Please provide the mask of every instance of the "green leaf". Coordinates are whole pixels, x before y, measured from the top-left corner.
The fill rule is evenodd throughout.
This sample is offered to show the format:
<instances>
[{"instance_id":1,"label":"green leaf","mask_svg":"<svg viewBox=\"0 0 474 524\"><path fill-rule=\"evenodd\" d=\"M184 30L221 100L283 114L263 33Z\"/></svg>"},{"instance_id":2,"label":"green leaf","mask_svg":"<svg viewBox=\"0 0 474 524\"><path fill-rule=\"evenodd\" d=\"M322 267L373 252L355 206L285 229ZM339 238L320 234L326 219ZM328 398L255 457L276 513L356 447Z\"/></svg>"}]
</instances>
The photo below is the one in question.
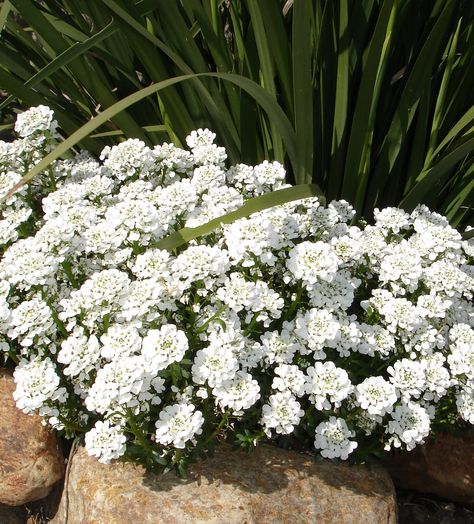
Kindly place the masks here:
<instances>
[{"instance_id":1,"label":"green leaf","mask_svg":"<svg viewBox=\"0 0 474 524\"><path fill-rule=\"evenodd\" d=\"M3 30L9 14L12 8L10 1L6 0L4 0L4 1L0 10L0 35Z\"/></svg>"},{"instance_id":2,"label":"green leaf","mask_svg":"<svg viewBox=\"0 0 474 524\"><path fill-rule=\"evenodd\" d=\"M370 157L375 129L375 118L381 91L382 82L386 68L391 47L393 27L397 9L397 4L392 0L385 0L382 7L369 45L356 100L345 162L345 167L342 191L342 197L348 199L354 199L355 208L360 209L363 203L370 170Z\"/></svg>"},{"instance_id":3,"label":"green leaf","mask_svg":"<svg viewBox=\"0 0 474 524\"><path fill-rule=\"evenodd\" d=\"M344 164L344 156L343 152L347 131L347 124L349 97L349 79L350 75L349 62L351 47L349 25L348 0L341 0L339 3L339 13L337 43L337 70L334 109L331 155L330 176L328 180L328 188L327 193L329 198L336 198L339 193L342 181L342 172Z\"/></svg>"},{"instance_id":4,"label":"green leaf","mask_svg":"<svg viewBox=\"0 0 474 524\"><path fill-rule=\"evenodd\" d=\"M32 87L35 86L52 75L56 71L64 67L72 61L83 54L109 36L118 29L113 26L113 20L108 25L91 37L81 43L76 43L57 56L54 60L49 63L41 70L26 81L24 85ZM10 103L12 100L16 98L14 95L9 95L0 105L0 110Z\"/></svg>"},{"instance_id":5,"label":"green leaf","mask_svg":"<svg viewBox=\"0 0 474 524\"><path fill-rule=\"evenodd\" d=\"M237 210L214 219L200 226L192 228L184 228L155 243L154 247L161 249L172 250L196 238L207 235L219 227L223 224L228 224L257 212L276 206L290 202L307 198L317 197L324 202L324 198L319 187L312 184L305 184L279 190L253 198L247 200L242 207Z\"/></svg>"},{"instance_id":6,"label":"green leaf","mask_svg":"<svg viewBox=\"0 0 474 524\"><path fill-rule=\"evenodd\" d=\"M404 209L410 211L414 209L418 203L426 201L427 197L431 194L436 194L436 190L439 191L441 184L445 182L447 176L449 176L451 169L468 155L474 153L474 138L466 140L462 145L457 147L447 154L437 163L430 168L420 173L413 188L408 193L400 202L400 206Z\"/></svg>"},{"instance_id":7,"label":"green leaf","mask_svg":"<svg viewBox=\"0 0 474 524\"><path fill-rule=\"evenodd\" d=\"M247 0L246 4L249 11L252 23L252 27L254 34L259 58L261 75L261 80L264 88L276 102L276 87L274 79L273 60L271 51L266 34L263 18L260 8L259 3L252 0ZM270 120L270 125L271 143L273 147L273 154L274 158L282 162L284 157L281 140L277 130L272 120Z\"/></svg>"},{"instance_id":8,"label":"green leaf","mask_svg":"<svg viewBox=\"0 0 474 524\"><path fill-rule=\"evenodd\" d=\"M454 1L446 0L443 9L425 40L423 45L415 60L406 82L388 131L385 137L379 153L377 162L366 198L365 207L371 209L377 205L382 193L385 189L386 183L398 158L415 115L424 87L431 77L434 64L439 55L440 49L443 43L443 38L449 27L454 5Z\"/></svg>"},{"instance_id":9,"label":"green leaf","mask_svg":"<svg viewBox=\"0 0 474 524\"><path fill-rule=\"evenodd\" d=\"M114 136L123 136L124 132L121 130L112 130L114 131L103 132L90 135L90 138L98 138ZM149 126L144 126L143 129L148 132L165 133L168 131L165 125L151 125Z\"/></svg>"},{"instance_id":10,"label":"green leaf","mask_svg":"<svg viewBox=\"0 0 474 524\"><path fill-rule=\"evenodd\" d=\"M296 142L296 153L295 180L297 184L311 182L313 169L313 152L314 148L313 133L314 126L313 119L313 97L312 74L312 50L311 3L304 0L296 0L293 5L293 27L292 32L293 40L292 44L293 54L293 90Z\"/></svg>"}]
</instances>

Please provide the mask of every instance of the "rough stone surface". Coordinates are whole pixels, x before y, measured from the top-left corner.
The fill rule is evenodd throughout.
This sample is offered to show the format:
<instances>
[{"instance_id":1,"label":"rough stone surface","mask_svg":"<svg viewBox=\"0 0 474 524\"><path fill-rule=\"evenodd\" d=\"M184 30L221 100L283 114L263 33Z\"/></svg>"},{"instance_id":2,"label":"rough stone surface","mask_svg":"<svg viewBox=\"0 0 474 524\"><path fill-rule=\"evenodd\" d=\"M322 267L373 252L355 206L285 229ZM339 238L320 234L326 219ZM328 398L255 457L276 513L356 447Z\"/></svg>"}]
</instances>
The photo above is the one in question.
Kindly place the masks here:
<instances>
[{"instance_id":1,"label":"rough stone surface","mask_svg":"<svg viewBox=\"0 0 474 524\"><path fill-rule=\"evenodd\" d=\"M42 426L39 417L27 415L18 410L12 397L15 386L12 376L5 370L0 370L0 403L1 407L0 428L0 503L13 506L18 506L45 497L57 481L62 477L64 469L64 459L58 448L56 438L46 427Z\"/></svg>"},{"instance_id":2,"label":"rough stone surface","mask_svg":"<svg viewBox=\"0 0 474 524\"><path fill-rule=\"evenodd\" d=\"M425 493L430 493L446 499L474 506L474 430L459 437L447 434L439 434L436 439L416 448L410 452L394 454L386 463L395 483L399 487Z\"/></svg>"},{"instance_id":3,"label":"rough stone surface","mask_svg":"<svg viewBox=\"0 0 474 524\"><path fill-rule=\"evenodd\" d=\"M103 465L88 456L84 448L79 448L71 461L68 484L65 488L59 510L51 524L112 524L139 523L144 524L189 524L194 523L233 524L302 523L337 524L394 524L398 521L393 483L383 468L368 469L363 466L338 465L327 462L314 463L309 456L268 446L261 446L250 455L224 446L217 449L214 457L197 463L190 468L188 478L183 480L171 473L161 476L148 474L140 467L120 461L110 465Z\"/></svg>"}]
</instances>

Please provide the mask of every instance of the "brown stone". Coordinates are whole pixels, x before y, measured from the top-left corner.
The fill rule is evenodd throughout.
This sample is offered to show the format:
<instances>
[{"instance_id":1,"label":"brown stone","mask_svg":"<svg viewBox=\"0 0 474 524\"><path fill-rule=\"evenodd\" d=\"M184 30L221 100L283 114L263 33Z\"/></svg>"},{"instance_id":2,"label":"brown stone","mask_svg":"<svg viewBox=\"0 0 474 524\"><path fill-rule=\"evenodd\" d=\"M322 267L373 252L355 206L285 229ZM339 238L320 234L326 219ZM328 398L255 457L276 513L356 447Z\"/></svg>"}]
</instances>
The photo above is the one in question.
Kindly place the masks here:
<instances>
[{"instance_id":1,"label":"brown stone","mask_svg":"<svg viewBox=\"0 0 474 524\"><path fill-rule=\"evenodd\" d=\"M360 524L395 524L397 520L396 500L392 482L385 470L380 467L369 469L364 466L353 466L312 461L309 456L269 446L260 446L251 454L232 450L225 445L216 450L215 456L191 465L187 479L180 479L173 472L160 476L146 473L141 467L120 461L106 466L89 457L83 448L79 448L71 461L68 485L64 490L59 510L51 524L115 524L139 523L144 524L188 524L202 523L225 524L277 523Z\"/></svg>"},{"instance_id":2,"label":"brown stone","mask_svg":"<svg viewBox=\"0 0 474 524\"><path fill-rule=\"evenodd\" d=\"M15 385L11 374L5 370L0 370L0 402L2 413L0 420L0 503L13 506L18 506L47 496L55 483L62 477L64 469L64 459L58 448L57 442L54 434L42 425L39 417L25 414L16 408L12 395Z\"/></svg>"},{"instance_id":3,"label":"brown stone","mask_svg":"<svg viewBox=\"0 0 474 524\"><path fill-rule=\"evenodd\" d=\"M433 494L446 499L474 506L474 429L461 436L456 436L448 434L439 434L436 439L405 453L396 453L387 460L386 464L396 485L399 487L425 493Z\"/></svg>"}]
</instances>

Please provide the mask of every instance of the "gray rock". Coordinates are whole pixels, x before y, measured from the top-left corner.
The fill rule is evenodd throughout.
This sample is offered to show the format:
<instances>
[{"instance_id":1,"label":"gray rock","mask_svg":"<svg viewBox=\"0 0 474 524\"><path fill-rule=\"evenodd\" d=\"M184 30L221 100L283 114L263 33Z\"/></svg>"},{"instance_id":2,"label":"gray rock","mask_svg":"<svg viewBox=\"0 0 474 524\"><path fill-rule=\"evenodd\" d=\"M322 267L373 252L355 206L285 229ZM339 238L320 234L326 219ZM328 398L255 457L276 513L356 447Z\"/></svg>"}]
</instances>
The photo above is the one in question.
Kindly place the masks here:
<instances>
[{"instance_id":1,"label":"gray rock","mask_svg":"<svg viewBox=\"0 0 474 524\"><path fill-rule=\"evenodd\" d=\"M384 469L334 464L327 462L314 463L307 455L263 445L250 454L223 446L217 449L214 457L191 465L187 479L181 479L172 473L160 476L146 473L142 467L121 461L106 466L89 457L83 448L79 448L71 461L68 483L64 490L60 507L51 524L121 524L133 523L148 524L181 524L202 523L225 524L276 523L361 524L395 524L397 520L396 500L392 481Z\"/></svg>"},{"instance_id":2,"label":"gray rock","mask_svg":"<svg viewBox=\"0 0 474 524\"><path fill-rule=\"evenodd\" d=\"M44 498L50 491L55 483L62 477L64 469L64 459L58 448L56 438L52 432L42 425L38 416L27 415L18 410L12 397L15 386L13 378L9 372L0 369L0 404L2 408L2 415L0 419L0 503L12 506L19 506L32 501Z\"/></svg>"}]
</instances>

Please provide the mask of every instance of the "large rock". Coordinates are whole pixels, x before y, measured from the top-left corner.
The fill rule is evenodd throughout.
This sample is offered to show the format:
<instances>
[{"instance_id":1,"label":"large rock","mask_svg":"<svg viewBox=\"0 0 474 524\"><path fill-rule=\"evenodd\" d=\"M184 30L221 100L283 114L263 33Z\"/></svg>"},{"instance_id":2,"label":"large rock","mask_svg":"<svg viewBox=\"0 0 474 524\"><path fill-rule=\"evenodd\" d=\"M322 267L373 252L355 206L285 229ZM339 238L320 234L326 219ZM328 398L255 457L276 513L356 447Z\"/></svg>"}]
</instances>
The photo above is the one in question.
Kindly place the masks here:
<instances>
[{"instance_id":1,"label":"large rock","mask_svg":"<svg viewBox=\"0 0 474 524\"><path fill-rule=\"evenodd\" d=\"M396 524L397 516L394 488L389 475L381 468L369 469L365 467L334 464L328 462L314 463L309 456L268 446L261 446L250 455L225 446L217 449L214 458L201 461L191 466L187 479L183 480L171 473L161 476L148 474L140 467L121 461L105 466L88 456L84 449L80 448L71 461L68 484L65 488L59 510L51 524L129 524L189 524L202 523L225 524L276 523L361 524Z\"/></svg>"},{"instance_id":2,"label":"large rock","mask_svg":"<svg viewBox=\"0 0 474 524\"><path fill-rule=\"evenodd\" d=\"M394 454L386 463L395 483L399 487L425 493L430 493L446 499L474 506L474 430L458 437L448 434L439 434L436 439L416 448L410 452Z\"/></svg>"},{"instance_id":3,"label":"large rock","mask_svg":"<svg viewBox=\"0 0 474 524\"><path fill-rule=\"evenodd\" d=\"M41 424L39 417L27 415L18 410L12 397L15 386L11 373L0 369L0 402L2 415L0 419L0 503L13 506L17 506L46 497L55 483L62 477L64 469L64 459L58 448L57 442L54 434Z\"/></svg>"}]
</instances>

